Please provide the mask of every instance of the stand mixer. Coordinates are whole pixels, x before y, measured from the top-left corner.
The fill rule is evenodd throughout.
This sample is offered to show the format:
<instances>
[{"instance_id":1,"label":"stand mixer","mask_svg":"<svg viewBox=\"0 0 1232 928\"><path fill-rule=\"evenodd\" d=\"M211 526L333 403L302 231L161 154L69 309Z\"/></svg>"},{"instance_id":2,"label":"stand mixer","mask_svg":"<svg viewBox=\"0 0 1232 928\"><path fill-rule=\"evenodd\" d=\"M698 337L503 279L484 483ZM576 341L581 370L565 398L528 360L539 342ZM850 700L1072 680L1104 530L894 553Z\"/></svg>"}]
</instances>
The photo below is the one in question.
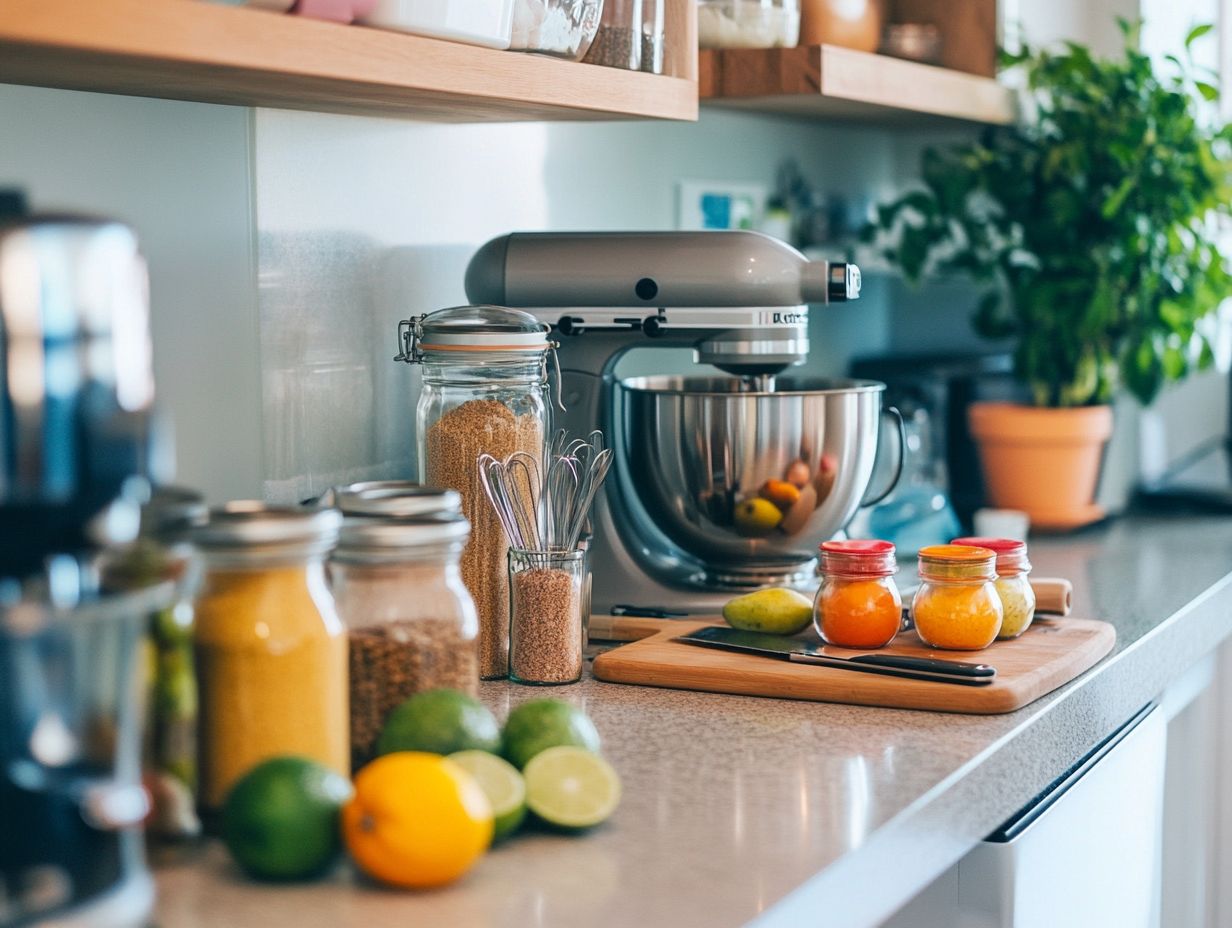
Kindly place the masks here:
<instances>
[{"instance_id":1,"label":"stand mixer","mask_svg":"<svg viewBox=\"0 0 1232 928\"><path fill-rule=\"evenodd\" d=\"M781 378L780 373L804 361L808 352L808 304L858 299L861 275L855 265L809 260L777 239L751 232L667 232L663 233L514 233L494 239L480 248L469 264L465 281L468 300L529 310L558 333L564 427L576 436L601 428L615 452L613 467L593 514L593 611L631 603L643 611L711 611L735 593L769 585L816 586L816 546L841 530L858 510L875 466L882 383ZM627 351L645 346L693 349L696 363L714 365L730 377L645 377L619 380L615 368Z\"/></svg>"}]
</instances>

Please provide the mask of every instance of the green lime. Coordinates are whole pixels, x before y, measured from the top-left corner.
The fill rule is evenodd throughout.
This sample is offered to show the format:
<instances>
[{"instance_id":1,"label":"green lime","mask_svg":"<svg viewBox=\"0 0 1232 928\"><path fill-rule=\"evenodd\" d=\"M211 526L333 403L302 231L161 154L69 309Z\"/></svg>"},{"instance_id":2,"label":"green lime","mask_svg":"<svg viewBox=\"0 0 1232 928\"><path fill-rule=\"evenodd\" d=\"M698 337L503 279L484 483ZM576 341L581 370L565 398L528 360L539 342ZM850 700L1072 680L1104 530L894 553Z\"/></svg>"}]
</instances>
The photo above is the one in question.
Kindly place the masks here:
<instances>
[{"instance_id":1,"label":"green lime","mask_svg":"<svg viewBox=\"0 0 1232 928\"><path fill-rule=\"evenodd\" d=\"M318 763L301 757L283 756L266 761L251 770L234 785L225 801L222 823L223 839L236 862L251 876L272 880L304 879L321 873L333 862L340 848L339 811L353 793L349 780Z\"/></svg>"},{"instance_id":2,"label":"green lime","mask_svg":"<svg viewBox=\"0 0 1232 928\"><path fill-rule=\"evenodd\" d=\"M377 742L376 749L378 756L401 751L418 751L446 755L472 748L498 754L501 742L499 725L490 711L475 698L456 690L439 689L419 693L402 703L391 713Z\"/></svg>"},{"instance_id":3,"label":"green lime","mask_svg":"<svg viewBox=\"0 0 1232 928\"><path fill-rule=\"evenodd\" d=\"M523 777L511 764L496 755L480 750L468 750L449 755L448 759L464 769L474 777L488 798L494 813L494 841L501 840L517 830L525 817L526 809L525 797L526 793Z\"/></svg>"},{"instance_id":4,"label":"green lime","mask_svg":"<svg viewBox=\"0 0 1232 928\"><path fill-rule=\"evenodd\" d=\"M546 698L533 700L519 705L508 716L503 733L503 756L521 770L536 755L547 748L563 745L576 746L597 753L600 748L600 737L592 721L584 712L571 704L557 699Z\"/></svg>"},{"instance_id":5,"label":"green lime","mask_svg":"<svg viewBox=\"0 0 1232 928\"><path fill-rule=\"evenodd\" d=\"M559 746L546 749L531 760L524 769L527 807L538 817L549 824L566 829L582 829L595 826L609 818L618 806L621 795L620 778L609 763L596 754L576 746Z\"/></svg>"}]
</instances>

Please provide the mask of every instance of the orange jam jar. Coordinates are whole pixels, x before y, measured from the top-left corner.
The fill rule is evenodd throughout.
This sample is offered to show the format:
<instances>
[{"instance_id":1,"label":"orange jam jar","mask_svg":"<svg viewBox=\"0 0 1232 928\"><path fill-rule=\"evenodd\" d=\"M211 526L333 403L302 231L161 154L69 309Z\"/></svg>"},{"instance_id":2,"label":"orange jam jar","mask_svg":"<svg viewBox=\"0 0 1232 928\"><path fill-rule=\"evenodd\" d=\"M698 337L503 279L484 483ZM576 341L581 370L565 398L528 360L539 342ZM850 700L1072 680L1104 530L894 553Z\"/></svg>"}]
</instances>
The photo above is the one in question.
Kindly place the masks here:
<instances>
[{"instance_id":1,"label":"orange jam jar","mask_svg":"<svg viewBox=\"0 0 1232 928\"><path fill-rule=\"evenodd\" d=\"M950 544L925 547L919 553L919 571L921 582L913 598L912 613L917 633L924 643L935 648L961 650L979 650L991 644L1000 632L1003 620L1003 606L994 584L996 576L996 552L982 547Z\"/></svg>"},{"instance_id":2,"label":"orange jam jar","mask_svg":"<svg viewBox=\"0 0 1232 928\"><path fill-rule=\"evenodd\" d=\"M814 624L821 638L829 645L859 649L873 649L885 646L895 637L902 625L902 599L892 577L896 571L895 546L888 541L829 541L820 546L820 569L824 580L814 603Z\"/></svg>"}]
</instances>

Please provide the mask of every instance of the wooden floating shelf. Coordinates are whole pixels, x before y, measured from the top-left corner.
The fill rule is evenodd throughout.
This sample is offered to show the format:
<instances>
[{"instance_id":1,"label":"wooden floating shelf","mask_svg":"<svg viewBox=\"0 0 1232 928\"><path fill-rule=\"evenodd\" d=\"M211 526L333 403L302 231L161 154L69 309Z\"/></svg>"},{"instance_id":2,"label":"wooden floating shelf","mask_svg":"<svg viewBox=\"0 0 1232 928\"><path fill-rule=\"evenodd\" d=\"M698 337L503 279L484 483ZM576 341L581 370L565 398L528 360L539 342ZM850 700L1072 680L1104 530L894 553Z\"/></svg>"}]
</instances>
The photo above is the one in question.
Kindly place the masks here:
<instances>
[{"instance_id":1,"label":"wooden floating shelf","mask_svg":"<svg viewBox=\"0 0 1232 928\"><path fill-rule=\"evenodd\" d=\"M693 120L697 117L695 22L692 0L669 0L667 58L676 76L650 75L379 30L189 0L0 0L0 82L217 103L411 118L445 122L646 118Z\"/></svg>"},{"instance_id":2,"label":"wooden floating shelf","mask_svg":"<svg viewBox=\"0 0 1232 928\"><path fill-rule=\"evenodd\" d=\"M957 71L834 46L823 45L791 48L703 50L699 58L699 94L704 104L800 117L908 124L919 124L946 119L988 124L1009 124L1015 119L1016 109L1013 93L993 79Z\"/></svg>"}]
</instances>

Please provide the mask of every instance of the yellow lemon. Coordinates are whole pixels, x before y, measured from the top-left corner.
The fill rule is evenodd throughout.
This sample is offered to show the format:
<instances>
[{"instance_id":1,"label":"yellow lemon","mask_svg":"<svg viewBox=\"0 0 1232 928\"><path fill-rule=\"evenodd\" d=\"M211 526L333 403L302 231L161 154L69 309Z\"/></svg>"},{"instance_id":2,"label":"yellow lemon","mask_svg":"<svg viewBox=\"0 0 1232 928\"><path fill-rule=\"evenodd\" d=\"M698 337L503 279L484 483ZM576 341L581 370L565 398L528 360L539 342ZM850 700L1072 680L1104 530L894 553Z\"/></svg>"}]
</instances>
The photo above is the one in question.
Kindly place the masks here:
<instances>
[{"instance_id":1,"label":"yellow lemon","mask_svg":"<svg viewBox=\"0 0 1232 928\"><path fill-rule=\"evenodd\" d=\"M427 888L449 883L466 873L490 845L493 835L493 812L487 796L475 778L458 765L441 756L420 752L397 752L380 757L364 767L354 779L355 795L342 811L343 834L349 852L361 869L377 880L400 887Z\"/></svg>"}]
</instances>

